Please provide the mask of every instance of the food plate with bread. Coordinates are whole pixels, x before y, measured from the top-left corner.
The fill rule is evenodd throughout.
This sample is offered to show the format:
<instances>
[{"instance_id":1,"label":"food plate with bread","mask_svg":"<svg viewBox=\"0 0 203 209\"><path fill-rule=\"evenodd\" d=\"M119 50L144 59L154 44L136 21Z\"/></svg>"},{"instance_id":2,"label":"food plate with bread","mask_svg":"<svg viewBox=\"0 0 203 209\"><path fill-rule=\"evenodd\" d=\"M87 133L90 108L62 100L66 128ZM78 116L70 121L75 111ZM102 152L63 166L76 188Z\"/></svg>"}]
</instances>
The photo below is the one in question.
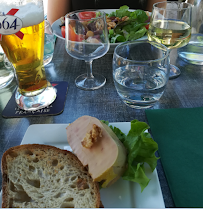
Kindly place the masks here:
<instances>
[{"instance_id":1,"label":"food plate with bread","mask_svg":"<svg viewBox=\"0 0 203 209\"><path fill-rule=\"evenodd\" d=\"M151 179L147 187L146 187L142 193L139 184L123 180L121 178L115 183L107 188L100 189L101 199L103 206L109 208L163 208L165 207L163 198L158 177L156 169L152 172L149 171L149 167L145 166L147 177ZM67 139L66 128L69 124L40 124L38 125L33 125L29 126L24 136L21 144L37 144L50 145L66 150L72 150L68 144ZM116 127L120 129L126 135L130 129L130 122L118 122L116 123L110 123L111 125ZM0 199L0 206L1 204L1 197Z\"/></svg>"}]
</instances>

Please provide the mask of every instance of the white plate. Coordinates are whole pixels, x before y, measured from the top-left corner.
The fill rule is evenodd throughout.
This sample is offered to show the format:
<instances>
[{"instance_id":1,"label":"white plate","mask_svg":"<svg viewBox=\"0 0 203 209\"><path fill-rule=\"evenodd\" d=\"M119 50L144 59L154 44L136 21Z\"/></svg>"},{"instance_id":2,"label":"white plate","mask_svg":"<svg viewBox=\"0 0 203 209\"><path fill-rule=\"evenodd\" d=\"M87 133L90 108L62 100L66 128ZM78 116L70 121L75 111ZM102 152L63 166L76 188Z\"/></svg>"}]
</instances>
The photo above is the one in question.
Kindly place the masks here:
<instances>
[{"instance_id":1,"label":"white plate","mask_svg":"<svg viewBox=\"0 0 203 209\"><path fill-rule=\"evenodd\" d=\"M57 37L62 39L65 40L65 37L64 39L61 33L61 30L60 26L61 24L61 20L59 19L55 21L52 25L53 32ZM104 9L100 11L103 11L108 14L116 10L117 9ZM135 11L133 10L128 10L131 11Z\"/></svg>"},{"instance_id":2,"label":"white plate","mask_svg":"<svg viewBox=\"0 0 203 209\"><path fill-rule=\"evenodd\" d=\"M165 208L164 202L157 173L156 168L153 173L149 172L149 167L146 166L147 176L151 179L148 185L142 193L139 184L127 181L121 179L117 181L114 185L110 186L109 188L101 189L101 199L103 204L105 208ZM39 125L33 125L29 126L25 134L21 144L31 144L35 143L42 144L52 145L62 149L70 149L70 148L67 142L66 130L67 124L41 124ZM111 123L111 125L115 126L121 129L121 131L127 134L130 128L130 122L121 122L119 123ZM0 206L1 204L1 194L0 196Z\"/></svg>"},{"instance_id":3,"label":"white plate","mask_svg":"<svg viewBox=\"0 0 203 209\"><path fill-rule=\"evenodd\" d=\"M59 19L55 21L52 25L53 32L57 37L62 39L64 40L66 39L62 37L60 25L61 25L61 20ZM109 53L113 53L113 52L115 48L119 43L111 43L110 46ZM103 11L108 14L109 14L117 9L101 9L101 11ZM145 36L144 36L141 38L136 40L146 40L147 38L146 34ZM128 10L131 11L135 11L133 10Z\"/></svg>"}]
</instances>

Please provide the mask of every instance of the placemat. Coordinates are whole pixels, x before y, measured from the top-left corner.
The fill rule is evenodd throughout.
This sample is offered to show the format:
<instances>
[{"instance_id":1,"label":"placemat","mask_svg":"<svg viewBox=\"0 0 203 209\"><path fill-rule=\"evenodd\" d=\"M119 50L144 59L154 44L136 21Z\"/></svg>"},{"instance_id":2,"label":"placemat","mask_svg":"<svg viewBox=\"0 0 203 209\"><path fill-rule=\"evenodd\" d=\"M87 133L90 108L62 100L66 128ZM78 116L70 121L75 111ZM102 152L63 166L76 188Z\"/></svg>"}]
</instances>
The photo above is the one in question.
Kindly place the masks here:
<instances>
[{"instance_id":1,"label":"placemat","mask_svg":"<svg viewBox=\"0 0 203 209\"><path fill-rule=\"evenodd\" d=\"M158 144L160 150L158 150L165 174L173 197L174 201L176 207L203 207L203 200L202 196L203 192L203 108L201 107L199 108L171 109L149 110L145 110L146 114L152 135L154 139Z\"/></svg>"},{"instance_id":2,"label":"placemat","mask_svg":"<svg viewBox=\"0 0 203 209\"><path fill-rule=\"evenodd\" d=\"M59 81L61 82L51 82L52 86L54 86L57 90L57 97L55 101L50 105L47 107L34 111L27 111L20 109L17 105L15 101L15 91L14 93L9 101L6 106L2 113L2 116L5 118L23 117L38 116L42 116L57 115L62 113L64 109L66 99L68 88L68 83L64 81Z\"/></svg>"}]
</instances>

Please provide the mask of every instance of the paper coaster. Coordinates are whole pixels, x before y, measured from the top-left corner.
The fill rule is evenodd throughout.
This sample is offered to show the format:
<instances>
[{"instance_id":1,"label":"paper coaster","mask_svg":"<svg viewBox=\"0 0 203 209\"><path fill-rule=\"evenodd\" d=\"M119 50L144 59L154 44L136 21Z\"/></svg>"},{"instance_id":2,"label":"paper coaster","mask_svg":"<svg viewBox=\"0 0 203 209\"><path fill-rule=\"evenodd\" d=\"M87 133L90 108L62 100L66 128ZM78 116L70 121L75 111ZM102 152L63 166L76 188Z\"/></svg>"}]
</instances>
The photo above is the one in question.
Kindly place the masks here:
<instances>
[{"instance_id":1,"label":"paper coaster","mask_svg":"<svg viewBox=\"0 0 203 209\"><path fill-rule=\"evenodd\" d=\"M66 98L67 93L68 89L68 83L64 81L60 81L62 82L51 82L52 86L54 86L57 90L57 97L55 101L50 105L44 108L34 111L26 111L19 108L18 107L15 100L15 91L14 93L9 101L6 106L2 113L2 116L5 118L23 117L38 116L42 116L57 115L62 113L64 109Z\"/></svg>"}]
</instances>

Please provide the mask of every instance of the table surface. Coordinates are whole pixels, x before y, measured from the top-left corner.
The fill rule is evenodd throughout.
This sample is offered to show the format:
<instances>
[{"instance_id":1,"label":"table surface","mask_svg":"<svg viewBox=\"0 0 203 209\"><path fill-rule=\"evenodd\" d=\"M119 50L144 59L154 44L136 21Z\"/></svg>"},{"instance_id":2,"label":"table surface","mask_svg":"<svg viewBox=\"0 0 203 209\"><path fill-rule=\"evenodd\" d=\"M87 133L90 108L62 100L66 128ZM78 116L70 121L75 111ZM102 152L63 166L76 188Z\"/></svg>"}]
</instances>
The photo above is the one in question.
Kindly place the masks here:
<instances>
[{"instance_id":1,"label":"table surface","mask_svg":"<svg viewBox=\"0 0 203 209\"><path fill-rule=\"evenodd\" d=\"M49 81L67 81L69 85L64 111L60 115L52 116L35 117L15 118L6 119L0 116L0 160L3 153L9 148L20 144L25 133L28 127L33 124L58 124L69 123L84 115L88 115L111 122L128 122L134 119L147 122L145 110L139 110L130 108L123 103L118 96L113 83L112 74L112 54L107 54L103 57L93 61L93 73L96 72L100 73L107 78L107 83L100 89L93 91L84 91L77 88L74 82L75 78L79 75L86 72L86 68L84 61L74 59L67 54L64 45L64 40L57 39L52 63L46 66L46 73ZM174 64L180 68L182 73L177 79L169 80L164 94L159 102L152 109L185 108L190 108L203 106L203 81L203 67L189 64L179 59L177 55L177 50L173 50L170 55L172 64ZM162 167L160 160L159 159L157 167L158 174L166 208L167 207L174 207L173 200ZM15 80L6 88L0 90L0 114L2 112L14 91L16 87L16 82ZM0 178L0 189L1 187L1 176Z\"/></svg>"}]
</instances>

